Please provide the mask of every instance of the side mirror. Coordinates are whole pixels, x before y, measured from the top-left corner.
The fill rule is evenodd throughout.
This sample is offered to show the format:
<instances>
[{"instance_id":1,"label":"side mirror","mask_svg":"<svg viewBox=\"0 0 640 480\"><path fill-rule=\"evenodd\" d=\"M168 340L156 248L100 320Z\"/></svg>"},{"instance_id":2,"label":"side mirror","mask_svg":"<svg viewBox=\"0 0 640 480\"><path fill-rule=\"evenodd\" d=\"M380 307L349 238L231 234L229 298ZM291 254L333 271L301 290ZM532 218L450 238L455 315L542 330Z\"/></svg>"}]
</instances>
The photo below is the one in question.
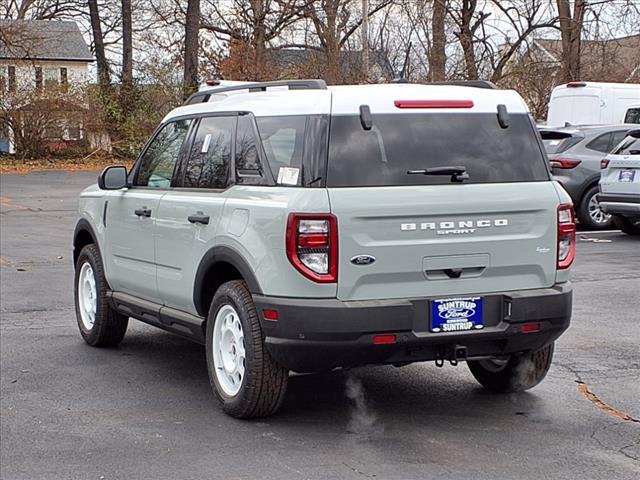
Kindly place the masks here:
<instances>
[{"instance_id":1,"label":"side mirror","mask_svg":"<svg viewBox=\"0 0 640 480\"><path fill-rule=\"evenodd\" d=\"M104 169L98 177L98 185L101 190L116 190L121 189L127 186L127 170L125 166L111 166Z\"/></svg>"}]
</instances>

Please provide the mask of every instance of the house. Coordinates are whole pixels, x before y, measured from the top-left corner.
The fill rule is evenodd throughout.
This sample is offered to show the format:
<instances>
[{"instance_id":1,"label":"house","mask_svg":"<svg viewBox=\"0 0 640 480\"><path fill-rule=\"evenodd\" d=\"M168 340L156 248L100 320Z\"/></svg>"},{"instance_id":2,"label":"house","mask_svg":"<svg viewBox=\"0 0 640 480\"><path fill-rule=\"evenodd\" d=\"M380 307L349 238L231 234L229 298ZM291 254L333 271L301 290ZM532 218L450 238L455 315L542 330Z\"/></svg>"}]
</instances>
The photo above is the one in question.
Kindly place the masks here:
<instances>
[{"instance_id":1,"label":"house","mask_svg":"<svg viewBox=\"0 0 640 480\"><path fill-rule=\"evenodd\" d=\"M43 103L48 100L47 107L54 110L48 119L43 119L39 126L47 143L63 145L68 142L81 141L84 136L82 116L87 107L71 98L64 98L63 93L73 86L84 85L88 80L88 65L94 60L77 24L71 21L0 20L0 152L15 153L17 139L23 132L14 132L19 120L27 127L31 127L25 119L43 108Z\"/></svg>"}]
</instances>

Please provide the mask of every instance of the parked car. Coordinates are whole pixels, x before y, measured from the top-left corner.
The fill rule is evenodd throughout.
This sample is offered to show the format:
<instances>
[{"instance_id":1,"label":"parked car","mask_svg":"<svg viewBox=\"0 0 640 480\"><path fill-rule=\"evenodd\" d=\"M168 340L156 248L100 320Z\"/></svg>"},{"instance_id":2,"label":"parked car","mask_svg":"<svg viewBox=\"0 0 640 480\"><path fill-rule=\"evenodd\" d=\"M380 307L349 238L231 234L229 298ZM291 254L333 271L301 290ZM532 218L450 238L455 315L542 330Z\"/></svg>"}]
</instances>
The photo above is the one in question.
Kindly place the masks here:
<instances>
[{"instance_id":1,"label":"parked car","mask_svg":"<svg viewBox=\"0 0 640 480\"><path fill-rule=\"evenodd\" d=\"M602 210L611 215L616 226L626 233L633 235L640 235L640 128L632 131L617 148L602 161L603 169L599 186L601 192L598 197Z\"/></svg>"},{"instance_id":2,"label":"parked car","mask_svg":"<svg viewBox=\"0 0 640 480\"><path fill-rule=\"evenodd\" d=\"M514 91L497 89L489 83L475 82L471 86L401 84L327 87L322 80L299 80L216 87L199 92L165 117L128 175L124 167L108 167L99 177L98 184L81 192L74 241L76 317L80 333L89 346L112 346L124 339L129 316L205 345L210 383L225 412L239 418L272 415L283 402L289 371L314 372L372 364L406 365L418 361L465 362L483 387L500 393L530 389L544 379L551 363L555 340L569 327L573 294L568 274L575 255L575 222L570 196L552 179L525 101Z\"/></svg>"},{"instance_id":3,"label":"parked car","mask_svg":"<svg viewBox=\"0 0 640 480\"><path fill-rule=\"evenodd\" d=\"M629 131L638 126L621 124L604 126L575 126L556 128L540 127L540 132L546 152L550 162L553 178L562 184L572 198L575 206L577 218L582 226L589 229L604 229L611 228L613 224L611 216L600 209L597 198L601 170L600 161L615 147L623 140Z\"/></svg>"},{"instance_id":4,"label":"parked car","mask_svg":"<svg viewBox=\"0 0 640 480\"><path fill-rule=\"evenodd\" d=\"M567 124L576 125L597 125L623 123L627 108L640 103L640 84L619 83L583 82L577 81L555 87L552 91L550 98L546 124L552 127L563 126Z\"/></svg>"}]
</instances>

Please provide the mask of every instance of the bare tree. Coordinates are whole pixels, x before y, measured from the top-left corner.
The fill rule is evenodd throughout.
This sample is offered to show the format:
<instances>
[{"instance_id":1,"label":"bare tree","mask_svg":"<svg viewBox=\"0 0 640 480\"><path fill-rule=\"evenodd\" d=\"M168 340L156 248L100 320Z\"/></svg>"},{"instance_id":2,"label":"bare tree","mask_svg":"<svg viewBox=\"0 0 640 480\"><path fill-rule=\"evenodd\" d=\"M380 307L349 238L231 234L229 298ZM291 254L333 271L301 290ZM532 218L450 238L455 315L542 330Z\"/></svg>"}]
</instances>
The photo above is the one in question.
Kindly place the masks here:
<instances>
[{"instance_id":1,"label":"bare tree","mask_svg":"<svg viewBox=\"0 0 640 480\"><path fill-rule=\"evenodd\" d=\"M184 57L183 96L185 99L198 89L198 61L200 18L200 0L188 0L185 28Z\"/></svg>"},{"instance_id":2,"label":"bare tree","mask_svg":"<svg viewBox=\"0 0 640 480\"><path fill-rule=\"evenodd\" d=\"M434 0L432 19L431 23L432 31L432 45L431 54L429 60L429 74L431 81L441 81L445 80L446 55L445 54L446 41L445 30L445 24L447 9L447 0Z\"/></svg>"},{"instance_id":3,"label":"bare tree","mask_svg":"<svg viewBox=\"0 0 640 480\"><path fill-rule=\"evenodd\" d=\"M587 5L585 0L575 0L574 5L573 12L571 12L570 0L556 0L558 10L559 24L562 42L562 57L561 62L562 66L561 75L562 82L568 82L580 79L580 70L581 40L585 11Z\"/></svg>"},{"instance_id":4,"label":"bare tree","mask_svg":"<svg viewBox=\"0 0 640 480\"><path fill-rule=\"evenodd\" d=\"M105 55L104 40L100 18L98 4L97 0L88 0L88 4L90 13L90 19L97 63L98 77L102 93L105 93L111 83L109 66Z\"/></svg>"}]
</instances>

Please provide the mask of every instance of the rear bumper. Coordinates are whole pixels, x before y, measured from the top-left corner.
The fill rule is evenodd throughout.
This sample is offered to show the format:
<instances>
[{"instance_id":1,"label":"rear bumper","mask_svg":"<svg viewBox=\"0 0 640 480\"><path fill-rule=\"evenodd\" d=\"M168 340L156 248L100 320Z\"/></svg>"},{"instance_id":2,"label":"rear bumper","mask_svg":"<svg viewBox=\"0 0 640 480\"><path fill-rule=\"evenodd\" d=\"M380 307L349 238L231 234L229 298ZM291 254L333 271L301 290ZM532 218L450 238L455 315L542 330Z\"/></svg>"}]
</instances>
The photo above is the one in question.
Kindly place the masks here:
<instances>
[{"instance_id":1,"label":"rear bumper","mask_svg":"<svg viewBox=\"0 0 640 480\"><path fill-rule=\"evenodd\" d=\"M605 194L601 193L597 196L600 207L603 211L610 214L635 215L640 215L640 195L622 194Z\"/></svg>"},{"instance_id":2,"label":"rear bumper","mask_svg":"<svg viewBox=\"0 0 640 480\"><path fill-rule=\"evenodd\" d=\"M342 302L336 299L307 299L254 296L269 352L282 365L297 372L312 372L370 364L400 364L438 359L458 346L465 347L467 358L478 358L540 348L558 338L569 327L572 305L571 283L563 283L550 288L489 294L483 295L484 329L460 332L435 333L429 332L431 299L425 298ZM373 337L380 334L396 335L396 344L373 345ZM539 322L540 330L533 333L522 333L522 324L526 322ZM263 309L278 310L279 317L277 321L264 320Z\"/></svg>"}]
</instances>

